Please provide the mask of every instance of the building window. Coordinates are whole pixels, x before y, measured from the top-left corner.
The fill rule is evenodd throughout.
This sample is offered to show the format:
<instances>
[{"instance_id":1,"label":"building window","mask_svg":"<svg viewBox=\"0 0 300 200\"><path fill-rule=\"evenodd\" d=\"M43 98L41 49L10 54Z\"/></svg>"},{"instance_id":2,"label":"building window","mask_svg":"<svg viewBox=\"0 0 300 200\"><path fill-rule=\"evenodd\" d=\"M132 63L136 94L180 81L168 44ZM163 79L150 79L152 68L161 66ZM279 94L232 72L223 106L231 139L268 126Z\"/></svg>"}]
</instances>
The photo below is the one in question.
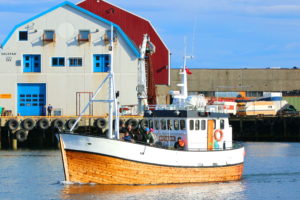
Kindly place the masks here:
<instances>
[{"instance_id":1,"label":"building window","mask_svg":"<svg viewBox=\"0 0 300 200\"><path fill-rule=\"evenodd\" d=\"M104 36L104 41L106 45L110 43L111 37L111 31L109 30L107 30ZM113 42L116 42L117 40L117 33L115 30L113 33Z\"/></svg>"},{"instance_id":2,"label":"building window","mask_svg":"<svg viewBox=\"0 0 300 200\"><path fill-rule=\"evenodd\" d=\"M82 58L69 58L69 66L72 67L81 67L82 65Z\"/></svg>"},{"instance_id":3,"label":"building window","mask_svg":"<svg viewBox=\"0 0 300 200\"><path fill-rule=\"evenodd\" d=\"M26 31L19 31L19 41L27 41L28 39L28 32Z\"/></svg>"},{"instance_id":4,"label":"building window","mask_svg":"<svg viewBox=\"0 0 300 200\"><path fill-rule=\"evenodd\" d=\"M81 41L89 41L90 33L90 31L88 30L81 30L79 31L78 40Z\"/></svg>"},{"instance_id":5,"label":"building window","mask_svg":"<svg viewBox=\"0 0 300 200\"><path fill-rule=\"evenodd\" d=\"M63 57L53 57L52 60L52 66L56 67L60 67L65 66L65 58Z\"/></svg>"},{"instance_id":6,"label":"building window","mask_svg":"<svg viewBox=\"0 0 300 200\"><path fill-rule=\"evenodd\" d=\"M108 54L96 54L98 55L94 55L94 64L93 71L96 72L107 72L109 71L110 63L110 55Z\"/></svg>"},{"instance_id":7,"label":"building window","mask_svg":"<svg viewBox=\"0 0 300 200\"><path fill-rule=\"evenodd\" d=\"M30 55L26 54L28 55L23 55L23 72L41 72L41 56L39 55Z\"/></svg>"},{"instance_id":8,"label":"building window","mask_svg":"<svg viewBox=\"0 0 300 200\"><path fill-rule=\"evenodd\" d=\"M55 35L55 34L53 30L46 30L44 31L43 40L46 41L50 41L48 42L54 41Z\"/></svg>"}]
</instances>

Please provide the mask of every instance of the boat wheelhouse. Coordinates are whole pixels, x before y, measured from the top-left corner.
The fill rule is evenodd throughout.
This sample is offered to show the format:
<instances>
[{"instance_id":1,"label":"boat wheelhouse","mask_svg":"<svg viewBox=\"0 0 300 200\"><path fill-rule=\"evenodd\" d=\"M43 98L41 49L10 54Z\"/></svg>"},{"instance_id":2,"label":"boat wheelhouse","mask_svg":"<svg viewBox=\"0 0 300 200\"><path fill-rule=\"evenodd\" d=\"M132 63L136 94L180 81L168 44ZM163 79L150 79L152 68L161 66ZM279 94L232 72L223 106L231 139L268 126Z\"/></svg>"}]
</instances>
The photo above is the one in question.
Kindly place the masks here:
<instances>
[{"instance_id":1,"label":"boat wheelhouse","mask_svg":"<svg viewBox=\"0 0 300 200\"><path fill-rule=\"evenodd\" d=\"M185 144L185 150L191 151L220 150L228 148L232 148L232 129L229 124L228 119L228 114L220 113L211 113L192 110L150 110L145 112L143 123L143 127L153 128L156 137L155 144L162 147L167 148L173 147L178 137L181 137Z\"/></svg>"}]
</instances>

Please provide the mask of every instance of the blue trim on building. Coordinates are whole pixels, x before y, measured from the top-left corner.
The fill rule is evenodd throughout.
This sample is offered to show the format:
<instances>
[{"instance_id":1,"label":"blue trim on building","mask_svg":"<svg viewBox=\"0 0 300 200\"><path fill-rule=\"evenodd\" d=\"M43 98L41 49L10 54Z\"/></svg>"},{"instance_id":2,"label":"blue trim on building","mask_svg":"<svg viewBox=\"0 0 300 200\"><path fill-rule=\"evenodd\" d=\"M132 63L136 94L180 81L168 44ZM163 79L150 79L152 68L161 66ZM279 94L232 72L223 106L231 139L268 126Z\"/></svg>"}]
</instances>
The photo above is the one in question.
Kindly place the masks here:
<instances>
[{"instance_id":1,"label":"blue trim on building","mask_svg":"<svg viewBox=\"0 0 300 200\"><path fill-rule=\"evenodd\" d=\"M83 12L83 13L95 18L109 25L111 25L116 29L117 29L120 34L124 39L126 43L127 43L134 53L139 59L140 55L138 48L136 46L129 38L119 26L97 15L74 4L70 2L66 1L57 5L52 8L45 11L25 21L15 26L13 29L4 40L2 43L2 48L3 48L16 30L20 27L42 16L56 9L66 5L78 10L78 11Z\"/></svg>"}]
</instances>

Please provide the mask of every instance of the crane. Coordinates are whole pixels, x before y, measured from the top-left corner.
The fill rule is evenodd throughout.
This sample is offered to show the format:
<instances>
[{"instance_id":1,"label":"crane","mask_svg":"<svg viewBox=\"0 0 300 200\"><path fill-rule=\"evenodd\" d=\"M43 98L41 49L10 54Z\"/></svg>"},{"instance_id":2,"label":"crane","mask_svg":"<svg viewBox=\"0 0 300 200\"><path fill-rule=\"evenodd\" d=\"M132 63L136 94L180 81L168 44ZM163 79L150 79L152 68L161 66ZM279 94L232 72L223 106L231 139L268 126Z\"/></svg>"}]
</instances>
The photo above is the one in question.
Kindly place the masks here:
<instances>
[{"instance_id":1,"label":"crane","mask_svg":"<svg viewBox=\"0 0 300 200\"><path fill-rule=\"evenodd\" d=\"M140 56L138 66L138 83L137 87L138 107L138 113L141 114L143 113L144 107L148 105L148 98L149 80L149 76L152 76L152 74L148 72L152 71L151 70L151 66L148 65L148 69L146 73L146 57L154 53L155 53L155 47L152 42L151 44L150 38L148 34L144 34L142 44L140 48Z\"/></svg>"}]
</instances>

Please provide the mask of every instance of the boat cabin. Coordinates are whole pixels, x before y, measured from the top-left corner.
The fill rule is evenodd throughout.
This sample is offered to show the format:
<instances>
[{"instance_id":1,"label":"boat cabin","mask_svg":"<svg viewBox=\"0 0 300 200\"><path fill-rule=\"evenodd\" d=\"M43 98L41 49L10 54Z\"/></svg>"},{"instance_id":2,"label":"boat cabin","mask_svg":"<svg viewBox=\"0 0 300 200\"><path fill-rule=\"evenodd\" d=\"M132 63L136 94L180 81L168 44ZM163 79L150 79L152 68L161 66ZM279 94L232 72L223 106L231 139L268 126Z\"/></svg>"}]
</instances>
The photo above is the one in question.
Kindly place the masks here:
<instances>
[{"instance_id":1,"label":"boat cabin","mask_svg":"<svg viewBox=\"0 0 300 200\"><path fill-rule=\"evenodd\" d=\"M232 129L229 123L228 118L228 114L220 113L215 113L201 112L194 110L149 110L144 113L144 116L147 121L147 127L154 129L155 141L155 145L170 149L174 148L174 145L178 138L181 137L185 144L184 150L194 151L219 150L228 149L232 148Z\"/></svg>"}]
</instances>

